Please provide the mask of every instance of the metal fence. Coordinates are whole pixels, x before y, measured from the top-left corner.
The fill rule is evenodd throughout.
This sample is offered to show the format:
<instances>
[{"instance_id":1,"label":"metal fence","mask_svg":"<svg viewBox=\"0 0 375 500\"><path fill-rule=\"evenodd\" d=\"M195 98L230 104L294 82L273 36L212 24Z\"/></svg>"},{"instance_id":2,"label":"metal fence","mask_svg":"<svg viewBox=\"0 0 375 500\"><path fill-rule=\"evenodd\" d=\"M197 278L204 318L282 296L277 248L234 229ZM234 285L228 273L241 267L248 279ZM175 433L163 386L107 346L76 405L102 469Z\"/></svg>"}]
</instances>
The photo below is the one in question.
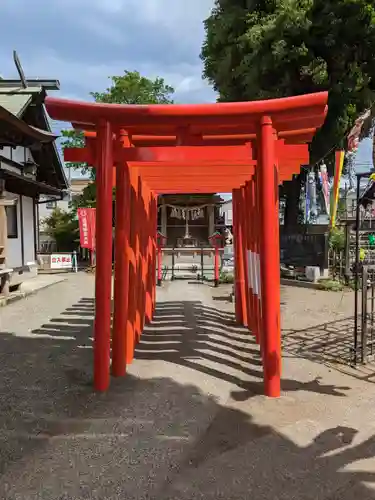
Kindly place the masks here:
<instances>
[{"instance_id":1,"label":"metal fence","mask_svg":"<svg viewBox=\"0 0 375 500\"><path fill-rule=\"evenodd\" d=\"M213 281L215 277L215 251L214 247L191 248L193 249L171 248L163 248L162 280L190 279L194 279L202 281ZM222 270L226 260L222 249L219 250L219 270Z\"/></svg>"},{"instance_id":2,"label":"metal fence","mask_svg":"<svg viewBox=\"0 0 375 500\"><path fill-rule=\"evenodd\" d=\"M355 292L356 305L354 331L353 354L353 364L361 363L364 364L374 360L375 350L375 334L374 330L375 308L375 266L363 266L360 273L358 273L358 286Z\"/></svg>"},{"instance_id":3,"label":"metal fence","mask_svg":"<svg viewBox=\"0 0 375 500\"><path fill-rule=\"evenodd\" d=\"M333 249L335 248L330 248L328 252L328 267L330 276L334 279L340 280L344 280L347 275L346 258L346 253L345 249L341 250Z\"/></svg>"}]
</instances>

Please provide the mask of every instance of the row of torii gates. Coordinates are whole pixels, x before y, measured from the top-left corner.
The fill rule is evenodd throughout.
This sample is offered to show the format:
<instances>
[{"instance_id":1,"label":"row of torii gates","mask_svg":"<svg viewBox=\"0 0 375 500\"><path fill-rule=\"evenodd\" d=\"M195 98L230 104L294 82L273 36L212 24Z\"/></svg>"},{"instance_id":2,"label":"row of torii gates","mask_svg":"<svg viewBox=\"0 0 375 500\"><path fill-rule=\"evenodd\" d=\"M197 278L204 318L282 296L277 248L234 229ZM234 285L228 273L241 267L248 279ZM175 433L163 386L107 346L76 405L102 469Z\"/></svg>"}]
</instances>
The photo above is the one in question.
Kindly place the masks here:
<instances>
[{"instance_id":1,"label":"row of torii gates","mask_svg":"<svg viewBox=\"0 0 375 500\"><path fill-rule=\"evenodd\" d=\"M73 127L85 131L86 143L85 148L65 150L65 161L86 162L95 167L97 188L95 320L94 345L94 388L103 392L109 387L111 370L113 376L125 376L127 364L132 362L135 348L145 324L151 322L155 311L156 277L157 195L168 193L204 193L233 192L233 224L235 263L235 313L237 322L249 328L260 344L263 363L264 391L267 396L276 397L280 395L281 356L280 311L279 222L278 185L300 171L301 165L309 163L308 144L324 121L327 110L327 92L263 101L190 105L123 105L80 102L48 97L45 103L51 118L72 123ZM116 190L114 299L112 328L112 198L114 185Z\"/></svg>"}]
</instances>

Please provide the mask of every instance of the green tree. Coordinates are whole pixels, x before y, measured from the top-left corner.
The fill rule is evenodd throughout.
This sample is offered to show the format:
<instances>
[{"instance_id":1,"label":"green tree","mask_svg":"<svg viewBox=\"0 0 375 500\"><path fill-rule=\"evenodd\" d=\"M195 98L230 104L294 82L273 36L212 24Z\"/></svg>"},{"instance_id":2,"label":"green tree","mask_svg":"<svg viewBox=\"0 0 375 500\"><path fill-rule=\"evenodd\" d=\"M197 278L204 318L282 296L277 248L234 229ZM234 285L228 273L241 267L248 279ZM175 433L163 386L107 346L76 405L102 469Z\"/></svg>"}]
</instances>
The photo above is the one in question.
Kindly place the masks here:
<instances>
[{"instance_id":1,"label":"green tree","mask_svg":"<svg viewBox=\"0 0 375 500\"><path fill-rule=\"evenodd\" d=\"M326 122L313 144L311 151L313 161L320 158L331 146L341 145L345 132L353 123L354 118L375 100L375 62L373 56L375 49L375 8L373 0L216 0L214 9L210 17L205 21L206 35L201 54L204 64L204 75L219 93L221 101L246 100L280 97L329 90L329 110Z\"/></svg>"},{"instance_id":2,"label":"green tree","mask_svg":"<svg viewBox=\"0 0 375 500\"><path fill-rule=\"evenodd\" d=\"M90 94L96 102L122 104L169 104L173 103L174 88L166 84L163 78L150 79L142 76L136 71L125 71L123 75L110 77L111 85L103 92L91 92ZM84 139L82 131L68 130L62 130L62 148L80 147L84 147ZM80 198L74 202L73 207L84 206L95 206L95 187L90 185L83 192ZM67 167L81 170L82 173L89 174L92 180L95 180L95 169L91 169L86 163L67 163Z\"/></svg>"},{"instance_id":3,"label":"green tree","mask_svg":"<svg viewBox=\"0 0 375 500\"><path fill-rule=\"evenodd\" d=\"M289 96L325 90L329 90L329 111L324 125L316 135L311 145L311 161L316 162L332 149L343 146L345 134L358 114L371 105L375 97L375 8L373 0L216 0L211 16L205 21L206 36L201 55L204 65L204 75L213 85L221 101L249 100ZM325 160L332 173L333 155Z\"/></svg>"},{"instance_id":4,"label":"green tree","mask_svg":"<svg viewBox=\"0 0 375 500\"><path fill-rule=\"evenodd\" d=\"M66 148L79 148L84 147L85 143L83 133L79 131L72 129L67 130L61 130L62 139L61 143L62 149ZM87 174L89 170L88 164L84 163L78 163L66 162L65 165L68 168L76 169L80 169L82 174ZM91 174L91 168L90 171Z\"/></svg>"},{"instance_id":5,"label":"green tree","mask_svg":"<svg viewBox=\"0 0 375 500\"><path fill-rule=\"evenodd\" d=\"M135 71L125 71L123 76L114 76L110 77L112 84L105 92L94 92L90 93L96 102L124 104L169 104L173 102L172 98L174 91L172 87L166 84L163 78L159 78L151 79L141 76L139 72Z\"/></svg>"},{"instance_id":6,"label":"green tree","mask_svg":"<svg viewBox=\"0 0 375 500\"><path fill-rule=\"evenodd\" d=\"M57 251L64 252L70 252L76 249L79 243L79 231L77 218L76 218L74 213L70 211L65 211L59 208L55 208L49 216L43 219L42 223L46 229L46 233L53 238L56 242Z\"/></svg>"}]
</instances>

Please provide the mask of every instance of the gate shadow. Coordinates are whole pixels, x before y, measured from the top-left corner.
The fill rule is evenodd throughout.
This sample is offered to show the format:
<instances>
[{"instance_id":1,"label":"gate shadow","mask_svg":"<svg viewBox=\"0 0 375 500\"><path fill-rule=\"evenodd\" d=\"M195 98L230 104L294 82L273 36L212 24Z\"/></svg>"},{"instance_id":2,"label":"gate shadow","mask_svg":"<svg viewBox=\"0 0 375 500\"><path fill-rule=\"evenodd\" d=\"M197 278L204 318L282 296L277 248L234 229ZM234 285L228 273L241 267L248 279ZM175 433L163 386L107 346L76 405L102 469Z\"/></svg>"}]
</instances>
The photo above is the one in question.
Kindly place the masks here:
<instances>
[{"instance_id":1,"label":"gate shadow","mask_svg":"<svg viewBox=\"0 0 375 500\"><path fill-rule=\"evenodd\" d=\"M257 395L264 394L262 362L259 348L253 335L246 329L237 325L233 313L208 306L198 301L176 301L162 303L157 305L153 322L145 330L136 349L136 359L164 361L189 368L201 373L224 381L233 384L236 388L232 393L232 398L238 401L242 401ZM340 387L322 384L319 379L303 382L282 378L282 391L296 391L301 390L339 396L344 396L349 387Z\"/></svg>"},{"instance_id":2,"label":"gate shadow","mask_svg":"<svg viewBox=\"0 0 375 500\"><path fill-rule=\"evenodd\" d=\"M219 405L215 399L202 392L196 384L182 385L167 377L138 379L130 376L113 381L107 393L97 394L92 391L92 335L94 299L82 298L79 302L38 328L21 336L11 332L0 332L0 375L2 382L0 393L0 496L9 499L41 495L41 485L48 490L49 498L61 498L62 491L70 498L78 498L84 489L89 496L94 489L103 499L109 491L122 491L127 498L140 498L142 493L159 488L154 498L169 498L167 490L177 474L195 470L214 458L236 450L246 454L245 462L253 465L254 473L242 479L260 482L249 486L248 491L260 491L263 464L254 459L253 444L245 449L245 444L267 435L278 451L272 457L280 471L298 452L298 463L290 462L291 471L300 464L318 464L322 471L329 470L337 482L345 479L373 480L374 475L369 473L340 473L344 464L374 455L374 437L361 445L332 457L323 455L329 447L342 447L341 434L347 432L353 434L356 430L330 429L309 446L302 449L269 427L256 424L249 414ZM145 359L163 359L233 383L240 389L242 398L262 392L262 374L259 350L250 333L236 325L232 314L195 302L172 302L158 305L153 325L147 328L137 349L137 357ZM340 388L321 385L315 381L305 383L283 380L288 390L304 390L341 395ZM233 456L229 462L237 477L243 476L243 468ZM291 494L296 485L287 482L283 485ZM103 468L106 472L105 486L100 478ZM359 498L364 498L366 490L361 488ZM270 480L275 489L280 483ZM44 474L48 468L54 474Z\"/></svg>"}]
</instances>

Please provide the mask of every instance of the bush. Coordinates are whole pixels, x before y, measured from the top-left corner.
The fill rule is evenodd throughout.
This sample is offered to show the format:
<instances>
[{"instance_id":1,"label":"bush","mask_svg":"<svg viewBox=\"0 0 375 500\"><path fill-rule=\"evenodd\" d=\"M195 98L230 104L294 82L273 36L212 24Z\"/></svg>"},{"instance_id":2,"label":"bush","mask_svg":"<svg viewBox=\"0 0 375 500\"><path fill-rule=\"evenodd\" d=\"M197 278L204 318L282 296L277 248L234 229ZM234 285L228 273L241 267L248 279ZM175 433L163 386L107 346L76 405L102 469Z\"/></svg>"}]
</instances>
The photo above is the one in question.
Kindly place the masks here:
<instances>
[{"instance_id":1,"label":"bush","mask_svg":"<svg viewBox=\"0 0 375 500\"><path fill-rule=\"evenodd\" d=\"M344 250L345 246L345 233L343 229L341 228L336 228L336 227L331 229L329 236L329 246L334 250L339 251Z\"/></svg>"},{"instance_id":2,"label":"bush","mask_svg":"<svg viewBox=\"0 0 375 500\"><path fill-rule=\"evenodd\" d=\"M230 284L234 283L234 275L231 273L222 272L220 275L220 280L219 278L220 283L226 284Z\"/></svg>"},{"instance_id":3,"label":"bush","mask_svg":"<svg viewBox=\"0 0 375 500\"><path fill-rule=\"evenodd\" d=\"M332 291L336 292L344 290L344 285L339 281L331 279L327 279L325 280L320 280L318 285L318 289L326 291Z\"/></svg>"}]
</instances>

